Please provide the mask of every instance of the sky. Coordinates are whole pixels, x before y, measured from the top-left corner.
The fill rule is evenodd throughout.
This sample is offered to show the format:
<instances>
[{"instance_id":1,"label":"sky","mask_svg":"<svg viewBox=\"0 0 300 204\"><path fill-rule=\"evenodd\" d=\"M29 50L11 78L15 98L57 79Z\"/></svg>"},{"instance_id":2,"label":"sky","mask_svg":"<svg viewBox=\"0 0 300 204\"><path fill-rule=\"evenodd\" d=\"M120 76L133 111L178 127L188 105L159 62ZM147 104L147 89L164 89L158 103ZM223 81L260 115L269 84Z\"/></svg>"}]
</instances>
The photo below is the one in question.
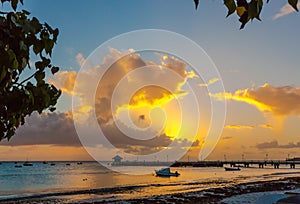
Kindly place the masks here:
<instances>
[{"instance_id":1,"label":"sky","mask_svg":"<svg viewBox=\"0 0 300 204\"><path fill-rule=\"evenodd\" d=\"M201 1L198 10L194 9L193 0L142 1L138 0L124 1L100 1L92 0L85 2L76 0L55 2L50 0L37 1L27 0L22 8L30 11L32 15L60 30L58 41L54 49L52 62L60 67L60 72L55 76L48 76L48 81L61 89L63 93L57 104L57 111L51 114L46 112L39 116L35 113L28 117L25 124L9 142L3 140L0 144L0 160L88 160L93 159L106 160L117 154L124 151L131 154L149 154L159 150L164 150L171 142L175 146L162 155L152 155L148 158L164 160L167 153L170 159L178 153L174 149L185 149L191 147L183 159L198 160L202 158L199 152L209 130L211 100L222 103L226 101L226 117L219 140L215 141L216 146L207 159L265 159L284 159L288 157L300 157L300 139L299 135L300 111L299 53L300 17L285 1L271 1L264 7L261 15L262 21L249 22L244 30L239 30L240 25L236 16L226 17L226 7L219 1ZM135 46L130 50L121 46L108 49L105 57L89 62L88 57L95 49L106 41L118 35L140 29L163 29L181 34L195 42L209 55L219 72L219 76L206 83L193 74L193 68L182 59L162 53L133 53ZM115 148L105 146L100 141L99 146L85 143L86 149L82 147L83 140L76 131L74 125L86 125L82 128L84 135L92 135L92 129L87 123L95 111L98 123ZM113 119L123 121L121 129L135 125L142 129L151 125L151 133L155 132L157 137L150 141L146 141L123 140L124 134L119 132L117 124ZM168 90L152 86L145 87L139 90L128 99L125 89L129 89L135 85L129 82L150 82L154 78L162 83ZM123 55L127 55L116 63L96 87L92 87L91 79L99 74L106 65ZM110 110L113 90L125 74L128 82L119 88L116 112ZM153 65L152 73L130 74L141 66ZM211 94L206 87L216 86L222 82L226 91ZM192 99L189 84L193 90L197 90L196 99L202 102L196 107L189 103ZM97 87L95 100L89 100L89 91ZM72 96L79 102L72 113ZM80 67L85 67L89 70L79 75ZM192 127L200 125L196 133L191 133ZM159 67L166 67L170 72L162 72ZM77 76L82 77L79 84L75 82ZM197 107L201 113L199 122L197 112ZM186 104L181 110L179 103ZM127 111L132 120L128 121ZM130 100L126 106L125 100ZM188 118L182 113L188 113ZM199 53L192 53L197 57Z\"/></svg>"}]
</instances>

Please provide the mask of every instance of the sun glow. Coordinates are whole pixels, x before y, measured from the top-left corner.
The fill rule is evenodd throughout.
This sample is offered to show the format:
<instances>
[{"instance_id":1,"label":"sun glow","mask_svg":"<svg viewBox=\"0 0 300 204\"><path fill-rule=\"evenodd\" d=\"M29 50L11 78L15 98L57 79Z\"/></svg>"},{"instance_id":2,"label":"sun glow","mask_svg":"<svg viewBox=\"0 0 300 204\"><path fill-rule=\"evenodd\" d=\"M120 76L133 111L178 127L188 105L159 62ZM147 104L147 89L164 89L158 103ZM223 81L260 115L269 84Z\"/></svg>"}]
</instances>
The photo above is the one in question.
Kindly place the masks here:
<instances>
[{"instance_id":1,"label":"sun glow","mask_svg":"<svg viewBox=\"0 0 300 204\"><path fill-rule=\"evenodd\" d=\"M168 91L162 88L158 87L150 86L152 87L145 87L134 94L131 99L129 103L121 106L118 106L115 112L115 118L125 119L123 116L129 113L131 120L134 124L140 128L152 127L152 131L165 134L172 139L176 138L180 132L181 126L181 113L179 105L177 101L178 99L186 94L184 92L176 94L172 94ZM147 89L153 91L158 95L154 98L148 95Z\"/></svg>"}]
</instances>

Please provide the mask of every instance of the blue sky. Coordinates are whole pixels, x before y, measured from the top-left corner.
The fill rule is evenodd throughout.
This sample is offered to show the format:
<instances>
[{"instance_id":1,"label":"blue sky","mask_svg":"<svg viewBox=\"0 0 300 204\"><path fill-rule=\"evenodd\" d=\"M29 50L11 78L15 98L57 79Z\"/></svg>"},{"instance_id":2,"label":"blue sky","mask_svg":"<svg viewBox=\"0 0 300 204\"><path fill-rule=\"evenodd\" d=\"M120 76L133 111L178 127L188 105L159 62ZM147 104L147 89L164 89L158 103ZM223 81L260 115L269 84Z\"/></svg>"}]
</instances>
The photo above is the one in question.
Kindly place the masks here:
<instances>
[{"instance_id":1,"label":"blue sky","mask_svg":"<svg viewBox=\"0 0 300 204\"><path fill-rule=\"evenodd\" d=\"M59 39L53 55L54 62L64 69L78 69L75 56L80 53L87 57L95 48L105 41L117 35L138 29L152 28L159 29L164 29L180 33L192 39L206 50L218 67L222 75L226 88L231 91L237 88L244 88L249 86L251 81L259 85L267 82L272 84L281 85L292 84L296 86L300 85L297 79L300 75L299 62L299 47L297 42L300 35L300 29L299 25L300 15L295 12L273 21L273 17L287 1L272 1L265 6L262 15L263 22L254 21L248 24L244 30L239 30L239 23L236 16L226 17L226 9L220 1L200 1L199 10L194 10L193 0L143 1L136 0L126 1L100 1L92 0L85 2L76 0L55 2L48 0L38 1L30 0L25 3L25 7L41 20L47 22L51 25L60 29ZM232 70L236 70L234 74L229 74Z\"/></svg>"}]
</instances>

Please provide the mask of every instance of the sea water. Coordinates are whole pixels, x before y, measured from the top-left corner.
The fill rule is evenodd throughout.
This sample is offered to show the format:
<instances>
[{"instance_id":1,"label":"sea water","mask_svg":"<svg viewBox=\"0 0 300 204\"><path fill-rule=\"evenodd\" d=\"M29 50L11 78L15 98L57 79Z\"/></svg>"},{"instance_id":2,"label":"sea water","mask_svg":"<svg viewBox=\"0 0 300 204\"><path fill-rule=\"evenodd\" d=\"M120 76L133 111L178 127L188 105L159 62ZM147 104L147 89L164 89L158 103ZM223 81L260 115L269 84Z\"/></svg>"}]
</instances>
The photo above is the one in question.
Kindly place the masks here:
<instances>
[{"instance_id":1,"label":"sea water","mask_svg":"<svg viewBox=\"0 0 300 204\"><path fill-rule=\"evenodd\" d=\"M2 199L43 194L69 192L75 192L79 190L83 190L97 189L95 195L75 194L69 197L74 200L91 199L99 200L111 198L114 199L145 197L146 196L166 194L183 192L196 191L209 188L254 181L260 181L291 176L300 176L300 168L290 169L289 166L281 166L280 169L275 169L271 166L262 169L258 168L242 168L241 171L226 171L222 168L217 167L213 168L194 168L190 167L182 168L171 168L171 171L179 171L180 177L172 177L166 178L154 176L154 170L162 167L146 166L126 166L114 167L114 172L96 162L84 162L80 165L75 162L51 162L56 164L51 167L50 162L45 164L42 162L33 162L33 166L22 166L22 168L15 168L15 165L22 165L22 163L15 164L15 162L3 162L0 166L0 200ZM130 174L117 173L118 171L126 172ZM136 174L137 172L142 175L131 175L132 173Z\"/></svg>"}]
</instances>

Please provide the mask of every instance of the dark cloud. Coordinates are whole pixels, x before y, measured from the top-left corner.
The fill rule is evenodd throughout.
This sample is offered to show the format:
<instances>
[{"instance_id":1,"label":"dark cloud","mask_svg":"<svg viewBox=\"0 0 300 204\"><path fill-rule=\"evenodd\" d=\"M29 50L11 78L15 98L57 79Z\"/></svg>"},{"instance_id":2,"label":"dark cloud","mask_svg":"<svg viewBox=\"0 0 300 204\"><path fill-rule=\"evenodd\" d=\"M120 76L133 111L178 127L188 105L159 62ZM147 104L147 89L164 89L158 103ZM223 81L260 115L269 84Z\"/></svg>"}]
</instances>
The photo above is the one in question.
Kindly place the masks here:
<instances>
[{"instance_id":1,"label":"dark cloud","mask_svg":"<svg viewBox=\"0 0 300 204\"><path fill-rule=\"evenodd\" d=\"M272 142L267 142L261 143L256 145L255 147L259 149L268 149L283 148L299 148L300 146L300 142L294 143L290 143L281 145L276 141L270 141Z\"/></svg>"},{"instance_id":2,"label":"dark cloud","mask_svg":"<svg viewBox=\"0 0 300 204\"><path fill-rule=\"evenodd\" d=\"M31 116L26 118L26 122L24 126L20 127L17 131L16 136L12 137L10 141L1 141L0 145L9 145L13 146L24 145L45 145L70 146L82 146L77 136L74 126L73 121L69 114L65 113L44 113L41 115L36 114L38 113L33 113Z\"/></svg>"},{"instance_id":3,"label":"dark cloud","mask_svg":"<svg viewBox=\"0 0 300 204\"><path fill-rule=\"evenodd\" d=\"M81 143L77 135L72 119L68 113L43 113L41 116L36 113L26 118L26 122L24 126L20 127L14 137L9 141L1 141L0 145L5 146L48 145L61 146L81 146ZM102 130L104 134L110 142L112 144L117 148L121 149L126 152L138 155L144 155L157 152L169 146L173 141L170 137L164 134L159 134L152 138L147 140L140 139L136 139L129 137L119 130L114 123L110 125L103 125ZM184 148L192 146L199 146L199 141L192 142L186 139L175 139L173 145L176 148ZM135 129L130 132L136 135Z\"/></svg>"}]
</instances>

